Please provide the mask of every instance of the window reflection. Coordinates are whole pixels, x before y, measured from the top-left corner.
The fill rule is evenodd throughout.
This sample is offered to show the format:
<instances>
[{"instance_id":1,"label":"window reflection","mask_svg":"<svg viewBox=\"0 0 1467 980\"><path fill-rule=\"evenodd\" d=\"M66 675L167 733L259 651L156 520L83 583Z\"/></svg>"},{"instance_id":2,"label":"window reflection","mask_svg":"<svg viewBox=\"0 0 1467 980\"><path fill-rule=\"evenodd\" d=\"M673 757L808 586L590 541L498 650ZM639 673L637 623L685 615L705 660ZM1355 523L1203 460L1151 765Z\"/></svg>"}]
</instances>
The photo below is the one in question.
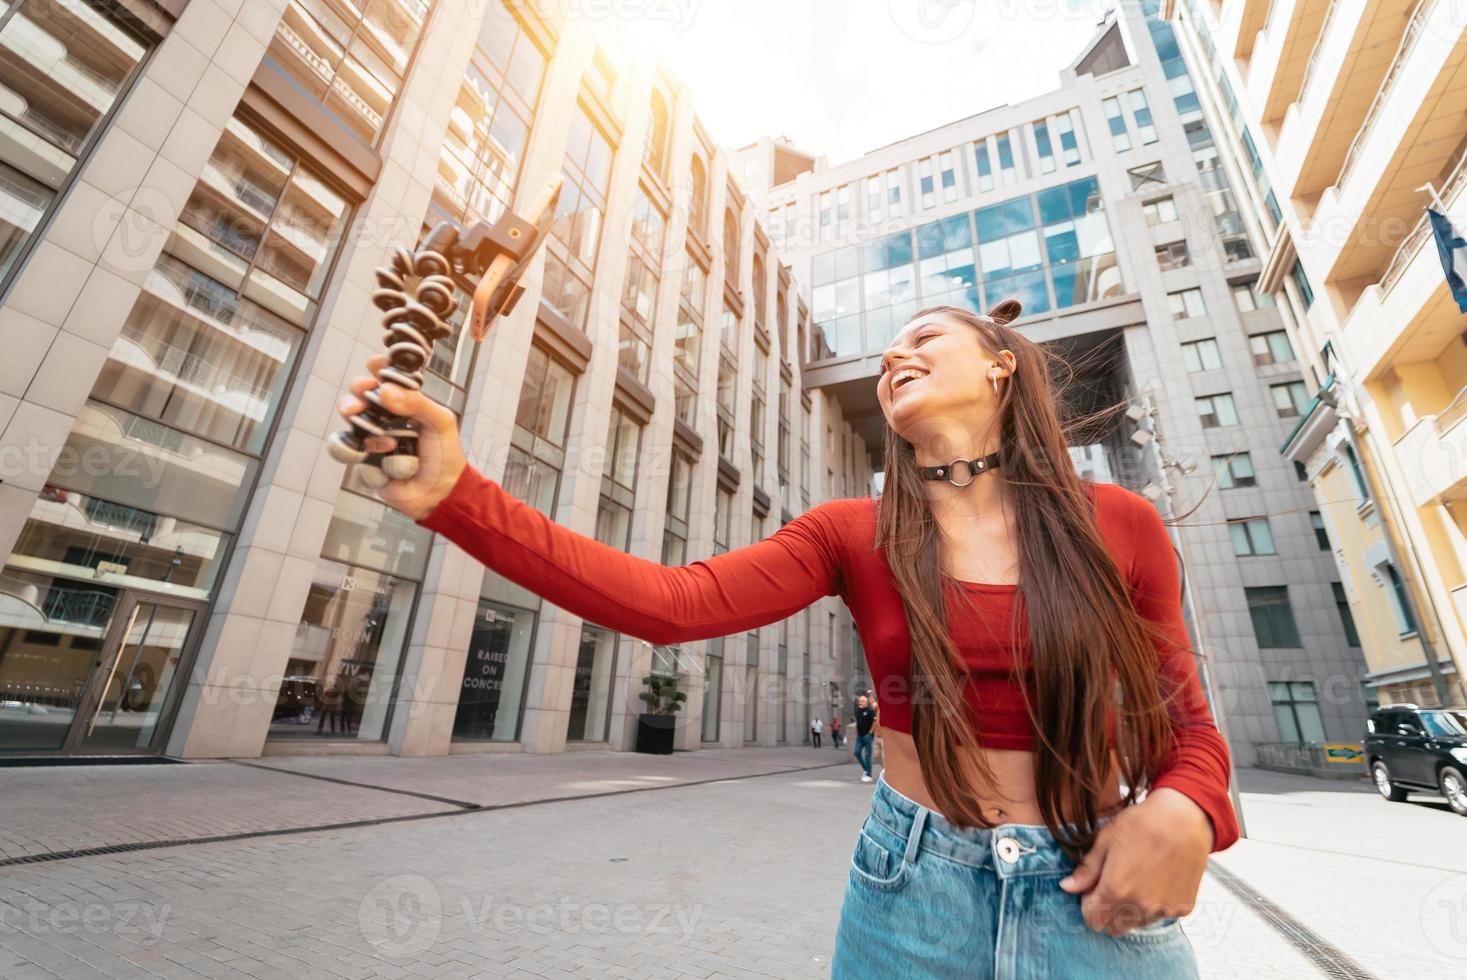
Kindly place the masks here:
<instances>
[{"instance_id":1,"label":"window reflection","mask_svg":"<svg viewBox=\"0 0 1467 980\"><path fill-rule=\"evenodd\" d=\"M379 741L385 734L387 717L416 591L415 583L322 558L318 563L282 681L270 729L270 737L319 736Z\"/></svg>"},{"instance_id":2,"label":"window reflection","mask_svg":"<svg viewBox=\"0 0 1467 980\"><path fill-rule=\"evenodd\" d=\"M0 281L8 275L27 240L99 128L99 124L129 84L148 46L99 5L53 0L22 0L0 4Z\"/></svg>"},{"instance_id":3,"label":"window reflection","mask_svg":"<svg viewBox=\"0 0 1467 980\"><path fill-rule=\"evenodd\" d=\"M268 54L308 92L313 95L347 128L369 145L374 144L401 84L409 60L430 7L425 0L368 0L359 6L347 0L292 0L278 25Z\"/></svg>"},{"instance_id":4,"label":"window reflection","mask_svg":"<svg viewBox=\"0 0 1467 980\"><path fill-rule=\"evenodd\" d=\"M174 594L206 599L212 593L230 535L178 518L47 484L38 495L10 557L11 566L109 583L154 588L163 583Z\"/></svg>"}]
</instances>

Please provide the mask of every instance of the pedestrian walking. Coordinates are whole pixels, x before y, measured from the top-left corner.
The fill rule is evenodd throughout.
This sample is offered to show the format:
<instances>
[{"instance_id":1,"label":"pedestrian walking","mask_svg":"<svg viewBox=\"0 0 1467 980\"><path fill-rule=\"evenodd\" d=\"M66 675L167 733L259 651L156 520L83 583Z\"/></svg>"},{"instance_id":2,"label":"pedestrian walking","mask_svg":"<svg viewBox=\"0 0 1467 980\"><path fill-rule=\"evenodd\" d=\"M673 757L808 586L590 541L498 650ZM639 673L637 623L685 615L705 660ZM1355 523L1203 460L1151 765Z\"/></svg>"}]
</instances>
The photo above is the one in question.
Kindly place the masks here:
<instances>
[{"instance_id":1,"label":"pedestrian walking","mask_svg":"<svg viewBox=\"0 0 1467 980\"><path fill-rule=\"evenodd\" d=\"M837 749L841 748L842 744L843 734L841 724L838 716L833 716L830 725L833 747Z\"/></svg>"},{"instance_id":2,"label":"pedestrian walking","mask_svg":"<svg viewBox=\"0 0 1467 980\"><path fill-rule=\"evenodd\" d=\"M872 782L872 744L873 738L872 729L876 721L876 711L865 694L858 696L854 719L856 734L854 757L863 769L862 782Z\"/></svg>"},{"instance_id":3,"label":"pedestrian walking","mask_svg":"<svg viewBox=\"0 0 1467 980\"><path fill-rule=\"evenodd\" d=\"M821 746L822 722L819 716L811 719L811 734L813 747L819 749Z\"/></svg>"},{"instance_id":4,"label":"pedestrian walking","mask_svg":"<svg viewBox=\"0 0 1467 980\"><path fill-rule=\"evenodd\" d=\"M881 358L876 395L885 422L882 494L823 502L756 543L676 568L639 558L562 527L465 462L456 414L415 387L399 386L378 354L339 406L346 417L365 410L367 392L416 428L417 475L381 486L378 497L508 579L589 622L654 643L672 644L776 623L825 596L839 595L857 622L873 686L881 692L880 725L888 755L850 861L831 970L834 980L871 976L1197 977L1197 965L1178 918L1192 909L1210 853L1232 846L1240 833L1228 794L1229 755L1204 698L1181 612L1178 561L1161 515L1146 499L1118 485L1081 480L1074 467L1056 405L1054 353L1010 325L1023 309L1011 299L980 315L959 307L927 307L898 328ZM869 701L856 719L858 738L870 738L877 716ZM393 452L394 436L371 436L368 451Z\"/></svg>"}]
</instances>

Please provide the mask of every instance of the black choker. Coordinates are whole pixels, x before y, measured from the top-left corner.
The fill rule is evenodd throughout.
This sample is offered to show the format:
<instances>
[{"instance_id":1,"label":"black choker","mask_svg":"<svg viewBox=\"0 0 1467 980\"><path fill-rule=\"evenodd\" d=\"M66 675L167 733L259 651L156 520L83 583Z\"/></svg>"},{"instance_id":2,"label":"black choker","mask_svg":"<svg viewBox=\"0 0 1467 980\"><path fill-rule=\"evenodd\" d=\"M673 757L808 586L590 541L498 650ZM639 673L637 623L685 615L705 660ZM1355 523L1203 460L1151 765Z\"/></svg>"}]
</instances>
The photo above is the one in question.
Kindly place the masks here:
<instances>
[{"instance_id":1,"label":"black choker","mask_svg":"<svg viewBox=\"0 0 1467 980\"><path fill-rule=\"evenodd\" d=\"M981 458L969 460L957 459L945 465L918 468L922 477L927 480L945 480L960 488L971 484L978 474L998 467L1000 460L1000 452L995 452ZM965 482L959 483L953 477L959 470L966 470L968 477Z\"/></svg>"}]
</instances>

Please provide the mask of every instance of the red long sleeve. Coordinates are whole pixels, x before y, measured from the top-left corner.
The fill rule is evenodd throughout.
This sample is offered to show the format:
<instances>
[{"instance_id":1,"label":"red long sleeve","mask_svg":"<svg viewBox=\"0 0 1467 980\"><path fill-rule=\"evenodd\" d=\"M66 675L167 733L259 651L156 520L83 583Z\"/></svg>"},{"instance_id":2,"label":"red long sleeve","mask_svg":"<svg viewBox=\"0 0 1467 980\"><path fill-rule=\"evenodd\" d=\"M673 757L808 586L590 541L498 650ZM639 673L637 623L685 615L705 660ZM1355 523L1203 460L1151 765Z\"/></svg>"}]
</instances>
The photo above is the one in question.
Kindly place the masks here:
<instances>
[{"instance_id":1,"label":"red long sleeve","mask_svg":"<svg viewBox=\"0 0 1467 980\"><path fill-rule=\"evenodd\" d=\"M1213 851L1221 851L1236 842L1240 831L1229 794L1230 756L1227 744L1216 726L1202 688L1181 611L1180 576L1173 544L1158 511L1138 500L1132 527L1133 555L1131 574L1132 599L1138 612L1159 628L1158 644L1163 696L1171 698L1167 708L1176 726L1176 740L1151 788L1169 787L1180 792L1199 805L1210 818L1214 832Z\"/></svg>"},{"instance_id":2,"label":"red long sleeve","mask_svg":"<svg viewBox=\"0 0 1467 980\"><path fill-rule=\"evenodd\" d=\"M831 501L813 508L763 540L708 559L673 567L636 557L561 526L467 465L448 496L416 523L446 537L484 565L560 607L595 624L660 645L747 631L785 618L823 597L836 594L840 574L839 511L857 501Z\"/></svg>"}]
</instances>

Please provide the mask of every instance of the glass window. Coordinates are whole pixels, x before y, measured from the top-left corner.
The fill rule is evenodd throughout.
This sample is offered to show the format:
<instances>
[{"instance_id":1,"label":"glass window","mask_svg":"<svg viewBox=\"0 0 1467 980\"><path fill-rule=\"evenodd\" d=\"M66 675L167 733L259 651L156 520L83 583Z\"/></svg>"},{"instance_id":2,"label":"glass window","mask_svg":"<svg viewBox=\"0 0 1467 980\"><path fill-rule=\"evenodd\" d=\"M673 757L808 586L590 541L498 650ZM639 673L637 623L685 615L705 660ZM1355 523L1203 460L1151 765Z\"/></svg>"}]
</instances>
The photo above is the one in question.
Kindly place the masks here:
<instances>
[{"instance_id":1,"label":"glass window","mask_svg":"<svg viewBox=\"0 0 1467 980\"><path fill-rule=\"evenodd\" d=\"M375 143L403 81L407 66L430 8L426 0L373 0L356 5L339 0L292 0L278 24L268 53L306 93L316 98L348 130L370 146Z\"/></svg>"},{"instance_id":2,"label":"glass window","mask_svg":"<svg viewBox=\"0 0 1467 980\"><path fill-rule=\"evenodd\" d=\"M1349 646L1358 648L1361 644L1358 633L1343 585L1339 582L1331 582L1331 588L1338 614Z\"/></svg>"},{"instance_id":3,"label":"glass window","mask_svg":"<svg viewBox=\"0 0 1467 980\"><path fill-rule=\"evenodd\" d=\"M497 220L512 203L546 64L545 56L499 0L492 1L454 106L449 115L434 186L434 200L447 215L463 221Z\"/></svg>"},{"instance_id":4,"label":"glass window","mask_svg":"<svg viewBox=\"0 0 1467 980\"><path fill-rule=\"evenodd\" d=\"M174 517L46 484L36 499L11 553L11 562L51 574L109 584L113 587L156 588L156 583L165 583L171 594L201 599L210 598L217 581L224 553L232 535Z\"/></svg>"},{"instance_id":5,"label":"glass window","mask_svg":"<svg viewBox=\"0 0 1467 980\"><path fill-rule=\"evenodd\" d=\"M617 404L613 403L610 418L595 535L597 540L611 547L626 551L630 546L631 517L634 506L642 427Z\"/></svg>"},{"instance_id":6,"label":"glass window","mask_svg":"<svg viewBox=\"0 0 1467 980\"><path fill-rule=\"evenodd\" d=\"M703 306L706 289L706 274L690 254L684 253L684 260L686 264L680 293L674 343L675 413L678 420L691 427L695 423L699 368L702 346Z\"/></svg>"},{"instance_id":7,"label":"glass window","mask_svg":"<svg viewBox=\"0 0 1467 980\"><path fill-rule=\"evenodd\" d=\"M1271 385L1270 390L1277 413L1280 418L1297 418L1307 413L1311 399L1306 386L1301 380L1283 384Z\"/></svg>"},{"instance_id":8,"label":"glass window","mask_svg":"<svg viewBox=\"0 0 1467 980\"><path fill-rule=\"evenodd\" d=\"M1291 276L1299 291L1301 301L1306 310L1311 307L1314 301L1314 293L1300 261L1296 259L1291 268Z\"/></svg>"},{"instance_id":9,"label":"glass window","mask_svg":"<svg viewBox=\"0 0 1467 980\"><path fill-rule=\"evenodd\" d=\"M1204 428L1211 428L1238 424L1235 404L1231 393L1223 393L1218 395L1199 397L1196 401L1199 417Z\"/></svg>"},{"instance_id":10,"label":"glass window","mask_svg":"<svg viewBox=\"0 0 1467 980\"><path fill-rule=\"evenodd\" d=\"M1397 620L1399 634L1404 635L1416 632L1418 628L1409 594L1403 579L1393 563L1387 562L1380 566L1385 572L1390 584L1393 609Z\"/></svg>"},{"instance_id":11,"label":"glass window","mask_svg":"<svg viewBox=\"0 0 1467 980\"><path fill-rule=\"evenodd\" d=\"M1321 512L1317 511L1310 511L1311 526L1314 531L1318 546L1321 551L1331 551L1331 546L1327 530Z\"/></svg>"},{"instance_id":12,"label":"glass window","mask_svg":"<svg viewBox=\"0 0 1467 980\"><path fill-rule=\"evenodd\" d=\"M1162 271L1169 271L1187 267L1191 265L1190 253L1184 240L1155 246L1155 253L1158 264Z\"/></svg>"},{"instance_id":13,"label":"glass window","mask_svg":"<svg viewBox=\"0 0 1467 980\"><path fill-rule=\"evenodd\" d=\"M374 497L353 468L346 473L345 488L338 495L322 549L322 557L352 564L365 566L393 575L421 580L425 572L433 533Z\"/></svg>"},{"instance_id":14,"label":"glass window","mask_svg":"<svg viewBox=\"0 0 1467 980\"><path fill-rule=\"evenodd\" d=\"M918 163L920 204L923 209L929 209L935 205L936 200L934 186L934 181L931 160L924 158Z\"/></svg>"},{"instance_id":15,"label":"glass window","mask_svg":"<svg viewBox=\"0 0 1467 980\"><path fill-rule=\"evenodd\" d=\"M1120 294L1124 288L1115 259L1113 242L1096 178L1087 178L1039 192L1035 199L1044 229L1045 251L1054 285L1056 307L1060 309ZM986 260L983 273L987 279Z\"/></svg>"},{"instance_id":16,"label":"glass window","mask_svg":"<svg viewBox=\"0 0 1467 980\"><path fill-rule=\"evenodd\" d=\"M888 193L887 202L891 217L900 217L903 213L902 176L900 169L892 169L887 172L887 187Z\"/></svg>"},{"instance_id":17,"label":"glass window","mask_svg":"<svg viewBox=\"0 0 1467 980\"><path fill-rule=\"evenodd\" d=\"M150 46L128 29L121 15L109 12L108 6L52 0L11 0L0 4L0 124L0 285L7 278L19 255L54 199L54 189L62 186L99 130L99 125L131 82Z\"/></svg>"},{"instance_id":18,"label":"glass window","mask_svg":"<svg viewBox=\"0 0 1467 980\"><path fill-rule=\"evenodd\" d=\"M611 143L593 123L585 107L578 104L572 116L564 163L565 182L557 206L545 270L544 298L574 325L584 330L589 310L589 297L604 214L612 153Z\"/></svg>"},{"instance_id":19,"label":"glass window","mask_svg":"<svg viewBox=\"0 0 1467 980\"><path fill-rule=\"evenodd\" d=\"M1039 164L1040 172L1045 174L1054 172L1056 168L1053 146L1046 121L1040 120L1033 123L1032 127Z\"/></svg>"},{"instance_id":20,"label":"glass window","mask_svg":"<svg viewBox=\"0 0 1467 980\"><path fill-rule=\"evenodd\" d=\"M1133 120L1136 126L1137 133L1143 145L1156 142L1158 138L1157 132L1153 124L1151 114L1144 90L1138 89L1128 93L1131 107Z\"/></svg>"},{"instance_id":21,"label":"glass window","mask_svg":"<svg viewBox=\"0 0 1467 980\"><path fill-rule=\"evenodd\" d=\"M1273 295L1257 289L1255 280L1241 283L1234 283L1231 288L1235 303L1239 311L1245 313L1267 308L1272 308L1276 305Z\"/></svg>"},{"instance_id":22,"label":"glass window","mask_svg":"<svg viewBox=\"0 0 1467 980\"><path fill-rule=\"evenodd\" d=\"M1158 161L1144 164L1134 167L1128 168L1127 172L1132 189L1143 192L1154 191L1166 185L1167 179L1163 164Z\"/></svg>"},{"instance_id":23,"label":"glass window","mask_svg":"<svg viewBox=\"0 0 1467 980\"><path fill-rule=\"evenodd\" d=\"M519 736L519 722L528 679L537 615L534 611L481 599L475 618L453 728L453 740L488 741L513 741Z\"/></svg>"},{"instance_id":24,"label":"glass window","mask_svg":"<svg viewBox=\"0 0 1467 980\"><path fill-rule=\"evenodd\" d=\"M1268 586L1264 587L1245 587L1244 591L1257 643L1262 648L1295 648L1303 646L1289 601L1287 586Z\"/></svg>"},{"instance_id":25,"label":"glass window","mask_svg":"<svg viewBox=\"0 0 1467 980\"><path fill-rule=\"evenodd\" d=\"M390 575L321 558L318 562L286 667L268 737L319 737L379 741L384 737L417 585Z\"/></svg>"},{"instance_id":26,"label":"glass window","mask_svg":"<svg viewBox=\"0 0 1467 980\"><path fill-rule=\"evenodd\" d=\"M1255 365L1261 366L1294 360L1294 352L1285 331L1272 331L1266 333L1253 335L1248 338Z\"/></svg>"},{"instance_id":27,"label":"glass window","mask_svg":"<svg viewBox=\"0 0 1467 980\"><path fill-rule=\"evenodd\" d=\"M615 676L616 651L620 635L588 624L582 629L573 684L567 734L567 741L605 741L609 738L611 685Z\"/></svg>"},{"instance_id":28,"label":"glass window","mask_svg":"<svg viewBox=\"0 0 1467 980\"><path fill-rule=\"evenodd\" d=\"M669 116L667 102L660 90L654 89L651 94L649 109L649 123L644 150L644 157L650 170L655 174L665 179L669 129Z\"/></svg>"},{"instance_id":29,"label":"glass window","mask_svg":"<svg viewBox=\"0 0 1467 980\"><path fill-rule=\"evenodd\" d=\"M1067 167L1077 166L1081 161L1081 156L1078 146L1074 121L1073 117L1074 109L1055 117L1055 127L1060 139L1061 150Z\"/></svg>"},{"instance_id":30,"label":"glass window","mask_svg":"<svg viewBox=\"0 0 1467 980\"><path fill-rule=\"evenodd\" d=\"M1149 225L1153 225L1178 220L1178 214L1173 197L1167 196L1146 202L1143 206L1143 211Z\"/></svg>"},{"instance_id":31,"label":"glass window","mask_svg":"<svg viewBox=\"0 0 1467 980\"><path fill-rule=\"evenodd\" d=\"M1316 686L1313 681L1287 681L1283 682L1268 682L1269 692L1281 741L1302 744L1323 741L1326 736L1317 700Z\"/></svg>"},{"instance_id":32,"label":"glass window","mask_svg":"<svg viewBox=\"0 0 1467 980\"><path fill-rule=\"evenodd\" d=\"M682 566L688 562L687 546L692 466L691 460L679 450L673 450L672 465L669 475L666 502L666 517L661 561L663 565Z\"/></svg>"},{"instance_id":33,"label":"glass window","mask_svg":"<svg viewBox=\"0 0 1467 980\"><path fill-rule=\"evenodd\" d=\"M643 384L649 383L650 357L654 328L653 319L658 293L665 219L639 184L633 209L631 229L631 248L627 263L621 302L619 363Z\"/></svg>"},{"instance_id":34,"label":"glass window","mask_svg":"<svg viewBox=\"0 0 1467 980\"><path fill-rule=\"evenodd\" d=\"M945 151L939 157L940 177L944 202L952 202L956 200L958 195L956 185L955 171L953 155L951 151Z\"/></svg>"},{"instance_id":35,"label":"glass window","mask_svg":"<svg viewBox=\"0 0 1467 980\"><path fill-rule=\"evenodd\" d=\"M1207 313L1200 289L1193 288L1168 294L1169 307L1175 320L1187 319L1202 316Z\"/></svg>"},{"instance_id":36,"label":"glass window","mask_svg":"<svg viewBox=\"0 0 1467 980\"><path fill-rule=\"evenodd\" d=\"M999 163L1002 182L1006 185L1018 182L1019 174L1013 152L1009 133L1005 132L997 136L995 142Z\"/></svg>"},{"instance_id":37,"label":"glass window","mask_svg":"<svg viewBox=\"0 0 1467 980\"><path fill-rule=\"evenodd\" d=\"M724 637L718 637L708 640L708 650L705 662L705 680L703 702L701 739L705 742L716 742L719 737Z\"/></svg>"},{"instance_id":38,"label":"glass window","mask_svg":"<svg viewBox=\"0 0 1467 980\"><path fill-rule=\"evenodd\" d=\"M1211 456L1218 487L1222 489L1257 486L1257 481L1250 454L1246 451L1225 455Z\"/></svg>"},{"instance_id":39,"label":"glass window","mask_svg":"<svg viewBox=\"0 0 1467 980\"><path fill-rule=\"evenodd\" d=\"M866 177L867 196L866 201L867 216L870 222L875 223L882 220L883 210L883 178L879 176Z\"/></svg>"},{"instance_id":40,"label":"glass window","mask_svg":"<svg viewBox=\"0 0 1467 980\"><path fill-rule=\"evenodd\" d=\"M995 187L988 147L986 141L978 141L974 145L976 164L980 191L990 191Z\"/></svg>"},{"instance_id":41,"label":"glass window","mask_svg":"<svg viewBox=\"0 0 1467 980\"><path fill-rule=\"evenodd\" d=\"M1117 152L1124 152L1131 148L1130 141L1121 107L1118 98L1113 97L1103 100L1103 106L1107 117L1109 129L1112 136L1113 149Z\"/></svg>"},{"instance_id":42,"label":"glass window","mask_svg":"<svg viewBox=\"0 0 1467 980\"><path fill-rule=\"evenodd\" d=\"M1260 556L1273 555L1277 553L1267 518L1251 518L1240 520L1230 520L1228 525L1235 556Z\"/></svg>"},{"instance_id":43,"label":"glass window","mask_svg":"<svg viewBox=\"0 0 1467 980\"><path fill-rule=\"evenodd\" d=\"M1220 352L1215 338L1207 338L1197 341L1181 344L1184 362L1188 372L1195 372L1220 369L1222 366Z\"/></svg>"}]
</instances>

